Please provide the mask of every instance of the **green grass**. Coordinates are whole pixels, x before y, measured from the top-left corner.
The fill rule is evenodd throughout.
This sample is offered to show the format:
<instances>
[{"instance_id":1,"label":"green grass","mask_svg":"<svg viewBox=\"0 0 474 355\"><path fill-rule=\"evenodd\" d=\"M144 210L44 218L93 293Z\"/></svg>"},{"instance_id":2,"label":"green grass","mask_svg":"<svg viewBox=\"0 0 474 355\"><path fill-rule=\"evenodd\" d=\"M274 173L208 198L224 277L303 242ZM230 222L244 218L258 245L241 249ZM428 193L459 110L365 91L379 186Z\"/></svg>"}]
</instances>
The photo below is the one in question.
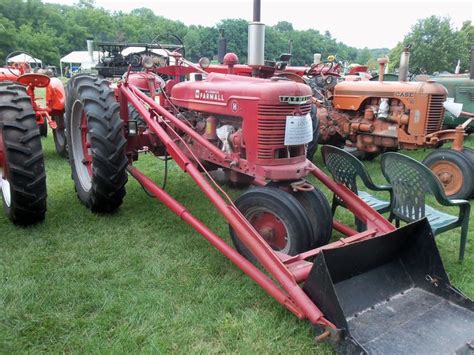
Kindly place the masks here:
<instances>
[{"instance_id":1,"label":"green grass","mask_svg":"<svg viewBox=\"0 0 474 355\"><path fill-rule=\"evenodd\" d=\"M48 195L48 211L46 221L38 226L27 228L14 227L0 212L0 353L49 352L95 353L178 352L207 353L297 353L332 352L328 345L313 345L309 322L300 321L277 303L196 233L160 203L144 194L137 182L130 178L124 203L117 213L109 216L93 215L80 204L75 194L68 163L56 155L53 142L50 136L43 141L47 171ZM189 178L172 165L167 190L229 242L227 226ZM453 282L470 296L474 297L474 277L472 271L474 263L473 240L474 223L471 216L470 239L464 264L458 264L459 230L443 234L437 240L447 270ZM149 156L139 161L138 166L158 181L162 179L163 163ZM377 182L381 182L380 158L366 164ZM429 151L417 151L409 154L421 160ZM347 222L353 221L349 213L338 213ZM237 196L241 191L229 189L232 196ZM474 147L474 136L467 141L469 146ZM319 151L316 162L321 166Z\"/></svg>"}]
</instances>

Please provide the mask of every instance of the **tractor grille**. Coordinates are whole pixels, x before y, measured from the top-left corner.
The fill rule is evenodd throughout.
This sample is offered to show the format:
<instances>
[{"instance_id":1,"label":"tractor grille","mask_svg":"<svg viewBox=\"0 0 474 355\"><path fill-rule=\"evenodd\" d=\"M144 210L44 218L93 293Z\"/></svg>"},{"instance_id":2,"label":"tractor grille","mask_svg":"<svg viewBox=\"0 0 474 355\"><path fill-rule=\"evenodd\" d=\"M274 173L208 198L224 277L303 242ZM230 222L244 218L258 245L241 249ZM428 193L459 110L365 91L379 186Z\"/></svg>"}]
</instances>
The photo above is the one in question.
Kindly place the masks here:
<instances>
[{"instance_id":1,"label":"tractor grille","mask_svg":"<svg viewBox=\"0 0 474 355\"><path fill-rule=\"evenodd\" d=\"M284 141L286 121L286 116L291 115L305 115L311 111L311 105L310 103L299 105L284 104L271 104L273 105L261 104L258 107L258 159L275 159L275 151L284 145Z\"/></svg>"},{"instance_id":2,"label":"tractor grille","mask_svg":"<svg viewBox=\"0 0 474 355\"><path fill-rule=\"evenodd\" d=\"M426 134L433 133L440 130L443 123L445 110L444 109L443 104L446 99L445 95L431 95L429 99L428 109L428 113L425 130Z\"/></svg>"}]
</instances>

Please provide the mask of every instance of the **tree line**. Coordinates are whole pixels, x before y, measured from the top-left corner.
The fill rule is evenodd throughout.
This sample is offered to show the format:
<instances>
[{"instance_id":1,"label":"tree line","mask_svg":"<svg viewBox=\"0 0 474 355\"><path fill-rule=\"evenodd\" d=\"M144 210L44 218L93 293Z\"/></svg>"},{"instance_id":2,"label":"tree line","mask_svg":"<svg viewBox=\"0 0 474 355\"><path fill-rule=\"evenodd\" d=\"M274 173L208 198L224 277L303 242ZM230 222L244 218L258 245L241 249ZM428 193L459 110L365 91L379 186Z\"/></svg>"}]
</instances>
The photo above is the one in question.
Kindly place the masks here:
<instances>
[{"instance_id":1,"label":"tree line","mask_svg":"<svg viewBox=\"0 0 474 355\"><path fill-rule=\"evenodd\" d=\"M61 57L72 51L86 49L86 39L91 38L97 41L138 42L168 42L172 40L171 34L182 39L186 48L186 55L190 60L197 61L201 56L214 57L217 53L217 42L220 28L224 30L228 45L226 50L234 52L239 56L241 63L245 63L247 58L247 19L225 19L211 27L192 25L188 26L179 21L174 21L155 14L151 9L139 8L127 13L121 11L111 12L96 6L93 0L81 0L73 6L45 3L40 0L0 0L0 59L15 50L24 50L41 59L47 64L58 65ZM453 30L448 19L434 17L419 21L410 32L390 53L392 65L398 65L398 56L405 42L413 42L412 65L418 65L422 62L426 70L452 70L454 62L460 57L463 66L468 65L469 46L473 43L473 27L469 21L460 31ZM358 49L337 41L327 30L323 33L313 29L301 31L294 29L292 24L286 21L281 21L275 25L266 27L265 55L267 59L277 59L281 53L287 53L291 44L293 58L292 65L304 65L313 63L313 53L321 53L323 58L336 54L341 59L362 64L368 64L372 68L376 68L376 58L389 52L388 48L376 49ZM425 55L426 47L436 46L436 56Z\"/></svg>"}]
</instances>

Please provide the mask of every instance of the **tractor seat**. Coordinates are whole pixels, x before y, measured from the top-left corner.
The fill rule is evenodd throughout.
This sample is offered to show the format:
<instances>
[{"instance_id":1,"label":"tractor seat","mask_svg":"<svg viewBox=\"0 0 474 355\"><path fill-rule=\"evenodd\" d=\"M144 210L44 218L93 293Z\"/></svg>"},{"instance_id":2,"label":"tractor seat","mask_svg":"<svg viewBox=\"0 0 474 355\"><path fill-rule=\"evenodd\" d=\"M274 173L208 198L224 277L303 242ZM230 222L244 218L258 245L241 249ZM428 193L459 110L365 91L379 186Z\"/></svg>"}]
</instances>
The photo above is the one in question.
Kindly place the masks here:
<instances>
[{"instance_id":1,"label":"tractor seat","mask_svg":"<svg viewBox=\"0 0 474 355\"><path fill-rule=\"evenodd\" d=\"M23 85L28 86L36 87L40 88L48 86L50 82L50 78L47 76L42 74L32 73L28 73L22 75L17 78L17 82L18 82Z\"/></svg>"}]
</instances>

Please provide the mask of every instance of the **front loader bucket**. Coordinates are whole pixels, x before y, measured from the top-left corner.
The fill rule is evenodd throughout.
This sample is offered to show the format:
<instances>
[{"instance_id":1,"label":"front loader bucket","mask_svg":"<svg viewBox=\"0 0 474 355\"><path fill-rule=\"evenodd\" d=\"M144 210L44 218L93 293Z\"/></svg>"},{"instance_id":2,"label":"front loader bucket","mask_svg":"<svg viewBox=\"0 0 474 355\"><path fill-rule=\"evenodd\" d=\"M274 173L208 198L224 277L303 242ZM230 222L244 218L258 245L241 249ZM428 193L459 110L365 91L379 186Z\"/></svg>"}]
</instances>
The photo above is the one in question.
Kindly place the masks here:
<instances>
[{"instance_id":1,"label":"front loader bucket","mask_svg":"<svg viewBox=\"0 0 474 355\"><path fill-rule=\"evenodd\" d=\"M383 236L338 248L325 250L316 257L311 272L304 286L305 291L330 321L334 323L341 331L341 340L337 343L340 353L399 354L474 354L474 303L451 285L445 271L428 222L424 219L401 228Z\"/></svg>"}]
</instances>

